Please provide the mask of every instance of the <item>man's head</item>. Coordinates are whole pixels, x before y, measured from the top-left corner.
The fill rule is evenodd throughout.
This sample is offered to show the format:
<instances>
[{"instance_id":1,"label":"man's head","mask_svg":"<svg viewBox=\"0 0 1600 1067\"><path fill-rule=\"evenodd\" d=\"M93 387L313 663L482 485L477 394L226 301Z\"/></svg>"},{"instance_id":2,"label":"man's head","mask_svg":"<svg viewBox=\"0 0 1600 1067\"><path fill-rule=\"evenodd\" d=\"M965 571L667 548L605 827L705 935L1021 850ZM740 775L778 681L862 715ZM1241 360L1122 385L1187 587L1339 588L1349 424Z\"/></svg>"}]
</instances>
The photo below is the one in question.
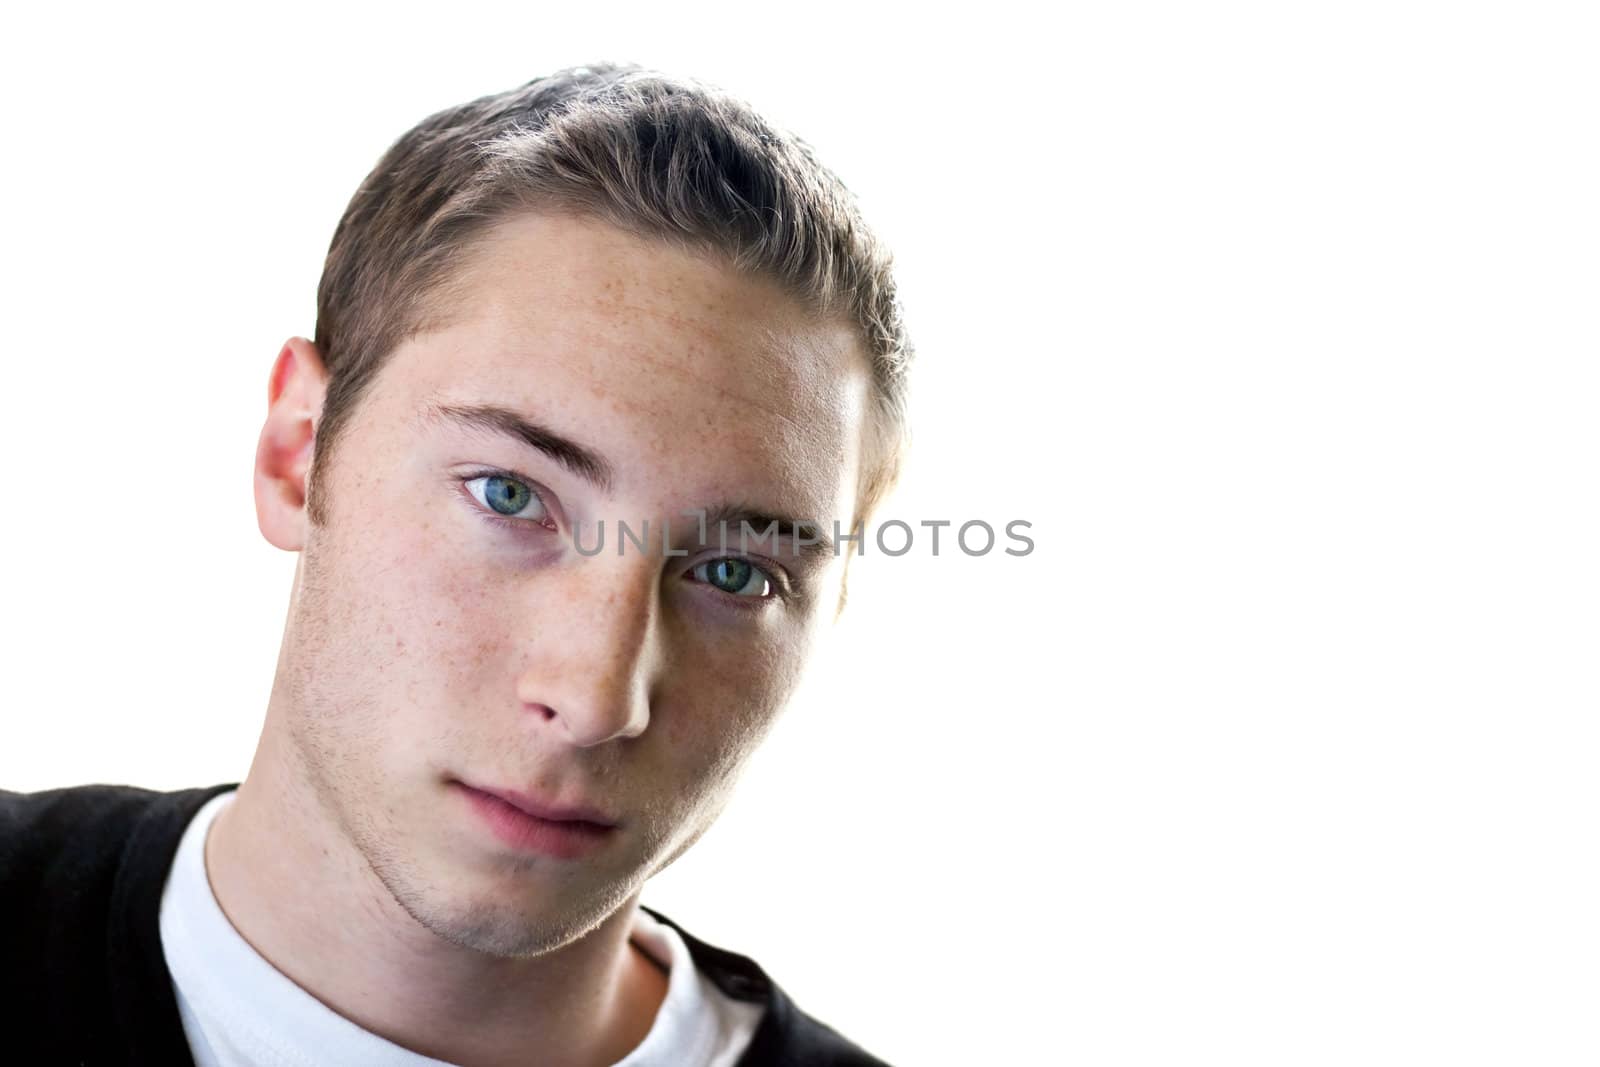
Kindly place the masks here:
<instances>
[{"instance_id":1,"label":"man's head","mask_svg":"<svg viewBox=\"0 0 1600 1067\"><path fill-rule=\"evenodd\" d=\"M329 372L329 389L318 430L317 463L327 462L356 403L402 338L452 317L459 294L457 269L484 231L502 219L530 210L572 214L604 221L638 235L728 262L741 273L767 278L819 315L853 322L873 372L872 410L855 515L863 523L896 480L907 440L906 387L911 348L902 324L889 255L865 225L848 190L800 140L774 128L742 102L707 88L635 68L606 65L575 68L435 114L397 140L358 189L335 232L319 288L316 344ZM309 504L314 521L321 517L322 501L314 471Z\"/></svg>"},{"instance_id":2,"label":"man's head","mask_svg":"<svg viewBox=\"0 0 1600 1067\"><path fill-rule=\"evenodd\" d=\"M802 148L723 96L639 73L581 70L442 113L405 135L362 186L337 230L321 287L316 344L295 338L278 357L256 470L261 528L276 545L302 551L267 732L311 802L352 843L398 902L438 936L499 956L524 956L557 947L593 927L694 842L720 811L736 775L791 693L813 642L839 601L845 560L829 550L797 553L787 525L778 541L718 546L717 518L859 523L893 480L902 440L904 344L886 263L837 183ZM483 793L519 791L525 804L589 807L614 828L516 844L527 825ZM707 539L690 512L707 514Z\"/></svg>"}]
</instances>

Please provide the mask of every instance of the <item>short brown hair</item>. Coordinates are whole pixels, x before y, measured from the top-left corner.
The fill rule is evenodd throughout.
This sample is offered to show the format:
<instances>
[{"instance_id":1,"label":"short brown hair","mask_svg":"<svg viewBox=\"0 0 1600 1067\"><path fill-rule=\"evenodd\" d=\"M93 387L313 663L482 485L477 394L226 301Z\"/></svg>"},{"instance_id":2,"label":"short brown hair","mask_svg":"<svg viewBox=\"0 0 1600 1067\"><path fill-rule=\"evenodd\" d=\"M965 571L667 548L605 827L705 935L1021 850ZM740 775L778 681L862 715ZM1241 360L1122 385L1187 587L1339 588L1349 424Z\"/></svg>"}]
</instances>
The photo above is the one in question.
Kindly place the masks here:
<instances>
[{"instance_id":1,"label":"short brown hair","mask_svg":"<svg viewBox=\"0 0 1600 1067\"><path fill-rule=\"evenodd\" d=\"M335 230L318 290L315 340L329 375L307 494L312 522L327 518L319 477L352 410L396 345L446 317L446 285L478 236L490 225L521 210L551 210L603 220L636 234L722 257L736 268L771 278L822 316L844 315L857 326L872 366L875 400L864 447L857 520L864 523L897 478L907 442L906 373L913 350L904 329L888 252L868 230L848 189L800 139L772 127L746 104L710 87L628 65L606 64L571 68L431 115L395 141L357 190Z\"/></svg>"}]
</instances>

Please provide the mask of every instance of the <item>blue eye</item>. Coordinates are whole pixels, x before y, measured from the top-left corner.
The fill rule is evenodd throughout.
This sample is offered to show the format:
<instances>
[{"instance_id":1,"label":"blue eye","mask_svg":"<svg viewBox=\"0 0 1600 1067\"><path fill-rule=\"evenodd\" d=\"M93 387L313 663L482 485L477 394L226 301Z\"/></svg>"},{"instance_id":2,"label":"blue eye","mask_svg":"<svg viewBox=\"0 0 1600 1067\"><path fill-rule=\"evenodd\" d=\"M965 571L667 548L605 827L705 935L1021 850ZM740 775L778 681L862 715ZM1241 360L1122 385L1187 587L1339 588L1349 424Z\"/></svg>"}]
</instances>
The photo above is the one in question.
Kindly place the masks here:
<instances>
[{"instance_id":1,"label":"blue eye","mask_svg":"<svg viewBox=\"0 0 1600 1067\"><path fill-rule=\"evenodd\" d=\"M771 585L766 574L747 560L736 558L721 558L701 563L692 569L691 574L696 580L705 582L720 590L734 595L748 597L766 597L771 595Z\"/></svg>"},{"instance_id":2,"label":"blue eye","mask_svg":"<svg viewBox=\"0 0 1600 1067\"><path fill-rule=\"evenodd\" d=\"M524 519L539 524L548 524L550 516L541 498L530 486L511 478L500 475L485 475L465 480L464 485L479 504L497 515ZM526 514L522 512L531 506L532 510Z\"/></svg>"}]
</instances>

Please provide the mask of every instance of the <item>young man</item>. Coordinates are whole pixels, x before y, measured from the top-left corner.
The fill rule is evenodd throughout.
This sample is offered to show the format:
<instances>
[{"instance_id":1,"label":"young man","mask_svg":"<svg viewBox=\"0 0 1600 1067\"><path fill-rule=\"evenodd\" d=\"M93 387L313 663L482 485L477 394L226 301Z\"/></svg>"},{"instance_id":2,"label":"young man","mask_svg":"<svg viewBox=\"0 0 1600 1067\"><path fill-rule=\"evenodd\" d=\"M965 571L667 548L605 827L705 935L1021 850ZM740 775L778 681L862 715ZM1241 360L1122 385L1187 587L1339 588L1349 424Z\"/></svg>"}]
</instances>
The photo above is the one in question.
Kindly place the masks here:
<instances>
[{"instance_id":1,"label":"young man","mask_svg":"<svg viewBox=\"0 0 1600 1067\"><path fill-rule=\"evenodd\" d=\"M286 629L258 749L243 783L166 794L110 785L0 796L0 902L6 908L0 1010L17 1063L512 1065L870 1064L879 1062L798 1009L752 960L704 944L637 903L644 883L688 849L718 815L740 770L791 693L812 644L841 608L850 535L893 483L904 442L904 374L909 358L888 263L841 184L798 143L723 94L628 67L571 70L431 116L394 145L356 193L335 233L319 289L316 339L290 338L274 361L253 480L260 528L271 544L299 553Z\"/></svg>"}]
</instances>

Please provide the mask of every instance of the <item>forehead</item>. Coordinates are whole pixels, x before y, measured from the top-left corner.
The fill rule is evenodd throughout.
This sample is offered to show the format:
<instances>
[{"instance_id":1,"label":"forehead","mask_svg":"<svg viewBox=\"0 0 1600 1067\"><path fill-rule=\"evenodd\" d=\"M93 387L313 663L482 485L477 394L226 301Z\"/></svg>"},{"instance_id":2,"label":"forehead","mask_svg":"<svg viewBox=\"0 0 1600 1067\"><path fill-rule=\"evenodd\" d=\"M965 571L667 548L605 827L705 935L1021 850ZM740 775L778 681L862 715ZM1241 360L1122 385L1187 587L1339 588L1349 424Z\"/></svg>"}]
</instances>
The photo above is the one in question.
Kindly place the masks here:
<instances>
[{"instance_id":1,"label":"forehead","mask_svg":"<svg viewBox=\"0 0 1600 1067\"><path fill-rule=\"evenodd\" d=\"M431 402L493 403L519 408L557 431L608 453L651 458L672 471L671 492L721 497L779 485L791 494L788 506L808 506L820 520L853 492L870 371L859 339L848 321L822 319L766 279L745 275L703 256L627 233L604 222L561 215L523 214L498 223L474 244L464 264L441 291L443 325L409 340L394 353L384 375L414 411ZM660 469L618 463L618 490L665 490ZM628 484L635 473L651 485Z\"/></svg>"}]
</instances>

